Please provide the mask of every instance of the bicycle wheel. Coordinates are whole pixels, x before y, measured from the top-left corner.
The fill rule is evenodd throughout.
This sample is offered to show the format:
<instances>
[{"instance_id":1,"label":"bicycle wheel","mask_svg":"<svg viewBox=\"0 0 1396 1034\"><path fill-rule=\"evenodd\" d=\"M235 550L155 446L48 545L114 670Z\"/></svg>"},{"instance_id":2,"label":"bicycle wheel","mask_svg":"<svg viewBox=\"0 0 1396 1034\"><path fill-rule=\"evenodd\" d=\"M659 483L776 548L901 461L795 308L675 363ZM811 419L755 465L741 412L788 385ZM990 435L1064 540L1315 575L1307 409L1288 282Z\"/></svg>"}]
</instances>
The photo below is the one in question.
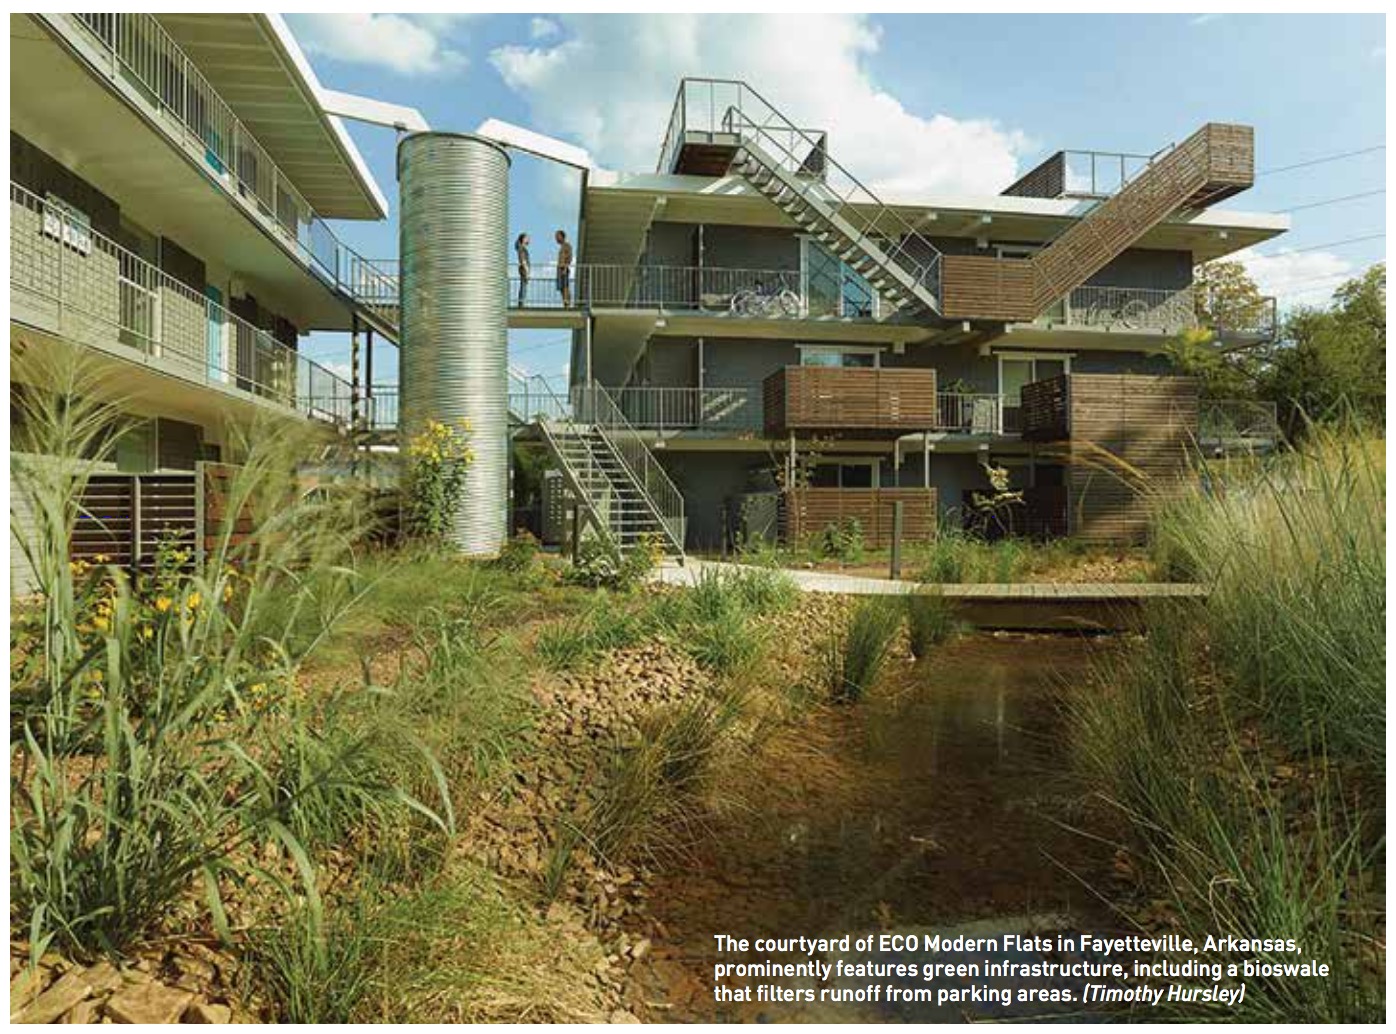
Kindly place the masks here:
<instances>
[{"instance_id":1,"label":"bicycle wheel","mask_svg":"<svg viewBox=\"0 0 1396 1034\"><path fill-rule=\"evenodd\" d=\"M778 301L781 312L787 318L796 318L800 315L801 305L799 296L794 291L787 289L781 291Z\"/></svg>"},{"instance_id":2,"label":"bicycle wheel","mask_svg":"<svg viewBox=\"0 0 1396 1034\"><path fill-rule=\"evenodd\" d=\"M729 307L730 313L735 316L744 316L748 315L752 299L752 292L748 291L740 291L733 295Z\"/></svg>"},{"instance_id":3,"label":"bicycle wheel","mask_svg":"<svg viewBox=\"0 0 1396 1034\"><path fill-rule=\"evenodd\" d=\"M1149 306L1141 299L1133 299L1128 301L1120 308L1119 321L1126 328L1137 328L1142 326L1146 323L1149 312Z\"/></svg>"}]
</instances>

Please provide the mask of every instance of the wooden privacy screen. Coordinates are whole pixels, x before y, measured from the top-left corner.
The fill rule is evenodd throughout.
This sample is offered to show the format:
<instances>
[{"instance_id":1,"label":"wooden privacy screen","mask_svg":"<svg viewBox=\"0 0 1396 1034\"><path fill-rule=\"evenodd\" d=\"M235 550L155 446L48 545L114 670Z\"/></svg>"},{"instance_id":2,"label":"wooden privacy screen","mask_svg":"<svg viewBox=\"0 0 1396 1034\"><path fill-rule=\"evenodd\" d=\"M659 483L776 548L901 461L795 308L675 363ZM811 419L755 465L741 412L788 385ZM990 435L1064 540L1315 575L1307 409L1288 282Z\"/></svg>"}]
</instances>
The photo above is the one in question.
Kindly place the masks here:
<instances>
[{"instance_id":1,"label":"wooden privacy screen","mask_svg":"<svg viewBox=\"0 0 1396 1034\"><path fill-rule=\"evenodd\" d=\"M1147 536L1150 523L1159 506L1176 497L1191 475L1191 456L1198 430L1198 381L1189 377L1118 374L1071 374L1064 377L1068 415L1067 482L1071 533L1084 539L1117 542L1142 542Z\"/></svg>"},{"instance_id":2,"label":"wooden privacy screen","mask_svg":"<svg viewBox=\"0 0 1396 1034\"><path fill-rule=\"evenodd\" d=\"M766 433L775 436L791 430L927 430L936 427L938 418L936 373L934 369L906 368L838 368L809 366L784 368L768 376L762 385Z\"/></svg>"},{"instance_id":3,"label":"wooden privacy screen","mask_svg":"<svg viewBox=\"0 0 1396 1034\"><path fill-rule=\"evenodd\" d=\"M85 487L69 547L70 558L91 562L102 556L105 563L134 568L152 564L163 542L192 552L197 547L200 499L196 475L191 474L103 474L91 476Z\"/></svg>"},{"instance_id":4,"label":"wooden privacy screen","mask_svg":"<svg viewBox=\"0 0 1396 1034\"><path fill-rule=\"evenodd\" d=\"M903 541L931 541L935 537L937 525L937 494L934 488L847 489L833 488L800 488L783 493L781 499L781 525L784 541L794 543L808 536L821 534L826 528L851 520L859 521L865 543L872 548L883 548L891 545L893 529L893 503L903 502Z\"/></svg>"},{"instance_id":5,"label":"wooden privacy screen","mask_svg":"<svg viewBox=\"0 0 1396 1034\"><path fill-rule=\"evenodd\" d=\"M1209 123L1154 161L1117 192L1094 207L1029 259L1016 259L947 255L941 261L942 312L945 317L1029 322L1072 289L1079 286L1175 211L1201 208L1249 187L1253 181L1253 130L1250 126Z\"/></svg>"}]
</instances>

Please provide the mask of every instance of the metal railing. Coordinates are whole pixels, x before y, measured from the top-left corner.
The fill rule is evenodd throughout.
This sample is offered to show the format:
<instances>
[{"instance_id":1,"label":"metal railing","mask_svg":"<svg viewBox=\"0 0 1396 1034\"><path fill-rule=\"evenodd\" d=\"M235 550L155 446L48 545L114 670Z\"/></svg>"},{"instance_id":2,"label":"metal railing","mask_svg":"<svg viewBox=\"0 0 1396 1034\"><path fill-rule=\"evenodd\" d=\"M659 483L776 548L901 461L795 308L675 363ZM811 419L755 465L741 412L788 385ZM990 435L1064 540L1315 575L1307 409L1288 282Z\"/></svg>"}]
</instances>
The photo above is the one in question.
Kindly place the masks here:
<instances>
[{"instance_id":1,"label":"metal railing","mask_svg":"<svg viewBox=\"0 0 1396 1034\"><path fill-rule=\"evenodd\" d=\"M933 244L828 153L826 135L799 128L747 83L734 80L684 78L661 152L659 172L668 171L665 162L671 162L691 124L690 114L708 117L699 132L719 132L760 144L783 170L800 172L816 160L821 174L807 178L805 195L833 208L859 238L865 241L879 240L878 249L887 263L895 264L939 301L940 254Z\"/></svg>"},{"instance_id":2,"label":"metal railing","mask_svg":"<svg viewBox=\"0 0 1396 1034\"><path fill-rule=\"evenodd\" d=\"M386 273L345 245L310 205L183 50L152 15L136 13L44 15L61 32L74 25L83 42L103 53L108 67L100 70L127 84L157 112L157 122L187 150L201 159L213 178L288 249L332 287L392 326L396 327L396 278L392 278L392 311L381 309L387 285Z\"/></svg>"},{"instance_id":3,"label":"metal railing","mask_svg":"<svg viewBox=\"0 0 1396 1034\"><path fill-rule=\"evenodd\" d=\"M346 381L220 305L77 220L70 211L50 203L17 184L10 184L10 273L12 318L40 326L78 343L104 349L116 344L135 351L145 361L159 362L191 381L237 390L282 404L315 418L343 425L350 419L351 386Z\"/></svg>"},{"instance_id":4,"label":"metal railing","mask_svg":"<svg viewBox=\"0 0 1396 1034\"><path fill-rule=\"evenodd\" d=\"M1202 399L1199 406L1198 438L1201 444L1224 447L1245 446L1273 446L1281 438L1276 403L1267 401L1210 399Z\"/></svg>"},{"instance_id":5,"label":"metal railing","mask_svg":"<svg viewBox=\"0 0 1396 1034\"><path fill-rule=\"evenodd\" d=\"M1096 198L1109 196L1122 189L1154 161L1174 145L1170 145L1150 155L1141 154L1087 150L1066 150L1059 152L1063 165L1063 187L1062 196Z\"/></svg>"},{"instance_id":6,"label":"metal railing","mask_svg":"<svg viewBox=\"0 0 1396 1034\"><path fill-rule=\"evenodd\" d=\"M757 432L764 426L761 393L755 387L695 387L641 386L612 389L614 401L634 428L660 431L687 430L737 432Z\"/></svg>"},{"instance_id":7,"label":"metal railing","mask_svg":"<svg viewBox=\"0 0 1396 1034\"><path fill-rule=\"evenodd\" d=\"M571 268L565 295L554 266L534 267L526 279L514 268L509 279L509 307L515 311L579 308L649 308L698 312L744 318L817 319L826 318L875 319L892 308L863 289L819 290L820 285L808 282L799 269L767 269L677 266L584 265Z\"/></svg>"},{"instance_id":8,"label":"metal railing","mask_svg":"<svg viewBox=\"0 0 1396 1034\"><path fill-rule=\"evenodd\" d=\"M592 427L602 435L615 452L669 534L673 545L681 554L684 541L684 503L682 495L606 389L594 382L573 386L571 394L571 406L575 419Z\"/></svg>"},{"instance_id":9,"label":"metal railing","mask_svg":"<svg viewBox=\"0 0 1396 1034\"><path fill-rule=\"evenodd\" d=\"M510 369L509 374L507 407L511 417L525 423L541 420L548 420L564 423L572 419L572 406L567 390L554 387L548 378L537 374L526 374Z\"/></svg>"},{"instance_id":10,"label":"metal railing","mask_svg":"<svg viewBox=\"0 0 1396 1034\"><path fill-rule=\"evenodd\" d=\"M1221 298L1210 297L1199 290L1196 295L1198 322L1212 330L1217 340L1224 344L1250 344L1273 341L1279 333L1278 299L1270 295L1247 301L1227 301Z\"/></svg>"},{"instance_id":11,"label":"metal railing","mask_svg":"<svg viewBox=\"0 0 1396 1034\"><path fill-rule=\"evenodd\" d=\"M1017 428L1019 411L1016 398L1005 406L1005 395L985 393L937 392L937 430L950 433L974 435L997 435L1005 433L1005 418Z\"/></svg>"},{"instance_id":12,"label":"metal railing","mask_svg":"<svg viewBox=\"0 0 1396 1034\"><path fill-rule=\"evenodd\" d=\"M705 134L709 141L716 140L719 133L730 135L731 129L721 124L727 108L734 104L739 108L745 84L728 80L686 78L681 80L662 145L656 171L662 175L671 172L689 131ZM783 150L788 159L783 168L800 175L822 178L826 173L827 134L824 130L796 127L783 120L781 124L772 122L766 130L783 140Z\"/></svg>"},{"instance_id":13,"label":"metal railing","mask_svg":"<svg viewBox=\"0 0 1396 1034\"><path fill-rule=\"evenodd\" d=\"M400 392L397 384L375 385L370 393L363 399L363 419L367 429L374 432L385 432L398 430L400 422Z\"/></svg>"},{"instance_id":14,"label":"metal railing","mask_svg":"<svg viewBox=\"0 0 1396 1034\"><path fill-rule=\"evenodd\" d=\"M1174 333L1196 326L1197 321L1192 288L1176 290L1095 285L1086 285L1073 289L1063 300L1039 317L1037 322L1055 323L1112 330L1144 330Z\"/></svg>"}]
</instances>

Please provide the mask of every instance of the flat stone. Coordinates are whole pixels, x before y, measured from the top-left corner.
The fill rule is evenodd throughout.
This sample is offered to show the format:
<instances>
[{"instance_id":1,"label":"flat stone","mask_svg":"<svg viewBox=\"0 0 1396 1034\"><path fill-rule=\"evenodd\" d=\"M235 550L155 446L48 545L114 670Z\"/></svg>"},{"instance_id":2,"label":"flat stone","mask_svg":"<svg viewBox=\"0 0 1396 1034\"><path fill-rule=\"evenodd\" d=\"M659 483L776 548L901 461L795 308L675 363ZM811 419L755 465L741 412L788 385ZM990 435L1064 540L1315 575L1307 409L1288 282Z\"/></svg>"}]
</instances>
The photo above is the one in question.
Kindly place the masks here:
<instances>
[{"instance_id":1,"label":"flat stone","mask_svg":"<svg viewBox=\"0 0 1396 1034\"><path fill-rule=\"evenodd\" d=\"M11 1023L52 1023L79 1003L97 991L114 985L120 978L116 970L108 964L101 963L88 969L72 969L31 1002L16 1013L11 1013Z\"/></svg>"},{"instance_id":2,"label":"flat stone","mask_svg":"<svg viewBox=\"0 0 1396 1034\"><path fill-rule=\"evenodd\" d=\"M64 1015L61 1022L69 1024L89 1024L96 1023L98 1018L99 1002L93 998L87 998L80 1002Z\"/></svg>"},{"instance_id":3,"label":"flat stone","mask_svg":"<svg viewBox=\"0 0 1396 1034\"><path fill-rule=\"evenodd\" d=\"M130 984L107 1001L105 1013L116 1022L133 1024L142 1023L164 1024L178 1022L194 997L192 993L153 982Z\"/></svg>"},{"instance_id":4,"label":"flat stone","mask_svg":"<svg viewBox=\"0 0 1396 1034\"><path fill-rule=\"evenodd\" d=\"M232 1022L232 1010L227 1004L195 1001L185 1010L182 1021L186 1023L209 1024L226 1024Z\"/></svg>"}]
</instances>

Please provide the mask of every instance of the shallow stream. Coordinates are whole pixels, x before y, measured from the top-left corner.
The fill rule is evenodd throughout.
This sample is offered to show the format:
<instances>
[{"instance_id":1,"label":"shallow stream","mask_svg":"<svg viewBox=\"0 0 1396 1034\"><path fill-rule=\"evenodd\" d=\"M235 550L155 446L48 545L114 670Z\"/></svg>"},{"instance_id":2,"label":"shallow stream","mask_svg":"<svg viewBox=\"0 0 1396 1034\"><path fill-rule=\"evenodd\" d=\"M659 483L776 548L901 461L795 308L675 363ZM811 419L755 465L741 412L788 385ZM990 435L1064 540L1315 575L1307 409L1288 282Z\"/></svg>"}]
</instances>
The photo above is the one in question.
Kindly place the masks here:
<instances>
[{"instance_id":1,"label":"shallow stream","mask_svg":"<svg viewBox=\"0 0 1396 1034\"><path fill-rule=\"evenodd\" d=\"M941 1020L1003 1012L869 1004L807 1005L714 1002L711 994L712 966L718 959L713 935L807 937L865 933L1107 929L1115 926L1091 889L1109 881L1113 850L1078 831L1081 790L1072 780L1058 701L1063 690L1118 644L1109 638L977 634L956 639L925 662L884 679L877 691L855 706L822 709L765 751L735 813L717 824L688 865L673 868L651 886L651 907L661 926L653 948L653 1019L750 1021L894 1019Z\"/></svg>"}]
</instances>

